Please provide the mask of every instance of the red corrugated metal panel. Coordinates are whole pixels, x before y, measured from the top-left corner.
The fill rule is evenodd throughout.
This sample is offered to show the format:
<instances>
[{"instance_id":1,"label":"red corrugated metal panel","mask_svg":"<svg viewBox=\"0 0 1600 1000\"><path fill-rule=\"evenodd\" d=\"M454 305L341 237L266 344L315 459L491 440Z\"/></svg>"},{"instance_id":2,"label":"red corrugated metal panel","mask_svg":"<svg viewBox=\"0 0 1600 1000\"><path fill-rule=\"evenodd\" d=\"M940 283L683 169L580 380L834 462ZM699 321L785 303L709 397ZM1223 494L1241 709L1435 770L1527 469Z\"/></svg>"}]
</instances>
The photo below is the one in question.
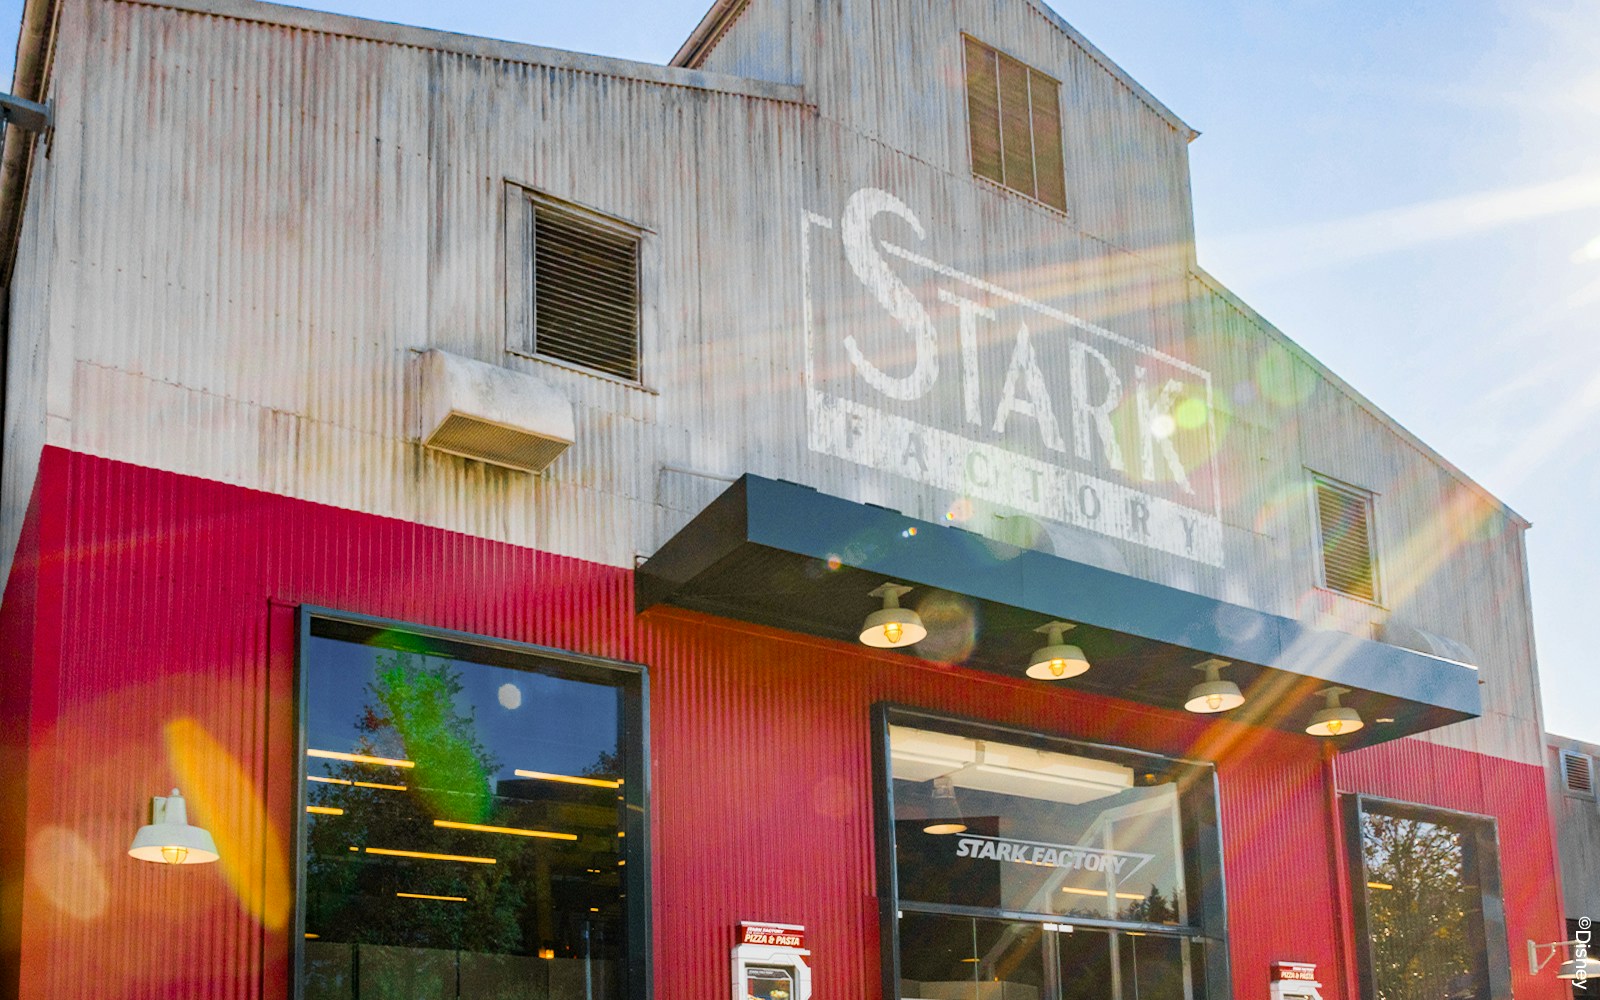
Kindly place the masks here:
<instances>
[{"instance_id":1,"label":"red corrugated metal panel","mask_svg":"<svg viewBox=\"0 0 1600 1000\"><path fill-rule=\"evenodd\" d=\"M807 924L819 997L876 997L880 991L870 763L870 706L886 700L1096 741L1219 760L1236 997L1264 1000L1271 960L1317 961L1331 1000L1347 996L1334 972L1338 952L1330 861L1334 838L1317 740L1166 712L676 611L634 616L629 572L395 521L50 449L39 480L42 527L66 539L56 553L60 618L40 617L32 740L25 996L280 997L287 995L292 757L294 606L308 603L641 661L651 672L656 996L665 1000L725 995L730 928L744 918ZM1418 743L1351 756L1347 783L1458 809L1488 801L1500 819L1514 941L1554 920L1554 903L1525 885L1549 872L1542 776L1523 781L1509 765ZM223 840L232 865L180 872L133 862L123 854L150 797L181 779L197 816ZM1528 982L1526 996L1558 995Z\"/></svg>"},{"instance_id":2,"label":"red corrugated metal panel","mask_svg":"<svg viewBox=\"0 0 1600 1000\"><path fill-rule=\"evenodd\" d=\"M1538 978L1529 975L1524 941L1531 939L1541 943L1567 939L1558 898L1559 886L1543 769L1512 761L1454 750L1415 740L1401 740L1358 751L1338 759L1339 789L1496 817L1500 869L1508 926L1508 944L1513 990L1518 997L1564 997L1571 994L1548 967Z\"/></svg>"}]
</instances>

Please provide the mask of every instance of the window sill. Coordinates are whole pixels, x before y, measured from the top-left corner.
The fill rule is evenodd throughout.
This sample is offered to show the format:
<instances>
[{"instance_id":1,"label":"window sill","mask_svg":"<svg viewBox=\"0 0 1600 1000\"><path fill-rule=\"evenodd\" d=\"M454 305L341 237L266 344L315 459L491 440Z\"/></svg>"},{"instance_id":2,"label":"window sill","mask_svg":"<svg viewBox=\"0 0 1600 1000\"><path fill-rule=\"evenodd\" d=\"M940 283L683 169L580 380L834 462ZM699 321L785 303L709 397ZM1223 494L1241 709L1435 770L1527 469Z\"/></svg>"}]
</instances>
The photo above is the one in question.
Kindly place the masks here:
<instances>
[{"instance_id":1,"label":"window sill","mask_svg":"<svg viewBox=\"0 0 1600 1000\"><path fill-rule=\"evenodd\" d=\"M584 376L650 395L659 396L660 391L641 382L627 379L604 371L538 354L512 348L506 348L506 353L542 365Z\"/></svg>"}]
</instances>

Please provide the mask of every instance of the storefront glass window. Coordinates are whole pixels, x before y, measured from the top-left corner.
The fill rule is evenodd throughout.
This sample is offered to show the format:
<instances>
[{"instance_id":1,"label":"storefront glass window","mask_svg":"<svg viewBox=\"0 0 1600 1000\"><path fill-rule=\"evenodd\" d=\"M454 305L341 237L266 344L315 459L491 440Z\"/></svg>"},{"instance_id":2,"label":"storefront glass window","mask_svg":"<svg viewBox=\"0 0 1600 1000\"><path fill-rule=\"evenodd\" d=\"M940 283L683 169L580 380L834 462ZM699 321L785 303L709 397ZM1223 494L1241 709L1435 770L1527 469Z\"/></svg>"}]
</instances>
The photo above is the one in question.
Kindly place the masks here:
<instances>
[{"instance_id":1,"label":"storefront glass window","mask_svg":"<svg viewBox=\"0 0 1600 1000\"><path fill-rule=\"evenodd\" d=\"M960 728L942 729L919 722L889 725L888 757L894 844L899 997L926 1000L1050 1000L1196 999L1209 995L1205 955L1217 941L1207 933L1222 924L1220 897L1208 883L1215 874L1214 792L1209 768L1115 751L1009 740Z\"/></svg>"},{"instance_id":2,"label":"storefront glass window","mask_svg":"<svg viewBox=\"0 0 1600 1000\"><path fill-rule=\"evenodd\" d=\"M1497 883L1492 831L1483 821L1411 808L1369 804L1359 816L1361 866L1364 871L1365 924L1363 938L1369 942L1367 968L1371 993L1381 1000L1466 1000L1500 995L1492 988L1486 904L1499 911L1493 888Z\"/></svg>"},{"instance_id":3,"label":"storefront glass window","mask_svg":"<svg viewBox=\"0 0 1600 1000\"><path fill-rule=\"evenodd\" d=\"M312 617L302 638L303 783L301 996L313 1000L488 998L556 1000L622 1000L629 993L629 833L638 835L636 799L628 785L638 769L637 687L632 676L510 650Z\"/></svg>"}]
</instances>

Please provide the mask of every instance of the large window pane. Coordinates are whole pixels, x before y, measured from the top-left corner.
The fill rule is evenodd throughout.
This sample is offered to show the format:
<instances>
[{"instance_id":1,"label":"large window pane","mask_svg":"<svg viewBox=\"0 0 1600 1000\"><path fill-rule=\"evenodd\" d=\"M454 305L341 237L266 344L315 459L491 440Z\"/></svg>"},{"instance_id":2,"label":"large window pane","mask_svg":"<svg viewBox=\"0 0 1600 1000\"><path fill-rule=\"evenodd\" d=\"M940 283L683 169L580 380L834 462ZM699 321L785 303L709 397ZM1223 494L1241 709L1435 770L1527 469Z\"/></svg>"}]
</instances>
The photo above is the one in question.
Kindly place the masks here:
<instances>
[{"instance_id":1,"label":"large window pane","mask_svg":"<svg viewBox=\"0 0 1600 1000\"><path fill-rule=\"evenodd\" d=\"M1124 763L898 726L891 727L891 759L901 900L1161 924L1189 923L1178 790L1170 774L1137 769Z\"/></svg>"},{"instance_id":2,"label":"large window pane","mask_svg":"<svg viewBox=\"0 0 1600 1000\"><path fill-rule=\"evenodd\" d=\"M602 676L591 680L567 665L470 646L314 621L303 650L304 786L303 992L307 998L516 998L606 1000L626 996L628 775L632 766L626 690Z\"/></svg>"},{"instance_id":3,"label":"large window pane","mask_svg":"<svg viewBox=\"0 0 1600 1000\"><path fill-rule=\"evenodd\" d=\"M887 761L896 894L892 924L899 1000L1199 1000L1226 993L1225 918L1216 884L1220 845L1215 836L1215 785L1208 767L1105 748L1085 747L956 723L888 709ZM1222 960L1208 970L1207 951Z\"/></svg>"},{"instance_id":4,"label":"large window pane","mask_svg":"<svg viewBox=\"0 0 1600 1000\"><path fill-rule=\"evenodd\" d=\"M902 995L903 1000L999 1000L1039 1000L1045 987L1044 931L1041 924L906 912L900 919Z\"/></svg>"},{"instance_id":5,"label":"large window pane","mask_svg":"<svg viewBox=\"0 0 1600 1000\"><path fill-rule=\"evenodd\" d=\"M1462 1000L1491 997L1489 953L1485 935L1483 870L1486 859L1482 857L1479 824L1410 810L1384 811L1369 809L1360 814L1361 858L1365 872L1366 925L1372 986L1379 1000Z\"/></svg>"}]
</instances>

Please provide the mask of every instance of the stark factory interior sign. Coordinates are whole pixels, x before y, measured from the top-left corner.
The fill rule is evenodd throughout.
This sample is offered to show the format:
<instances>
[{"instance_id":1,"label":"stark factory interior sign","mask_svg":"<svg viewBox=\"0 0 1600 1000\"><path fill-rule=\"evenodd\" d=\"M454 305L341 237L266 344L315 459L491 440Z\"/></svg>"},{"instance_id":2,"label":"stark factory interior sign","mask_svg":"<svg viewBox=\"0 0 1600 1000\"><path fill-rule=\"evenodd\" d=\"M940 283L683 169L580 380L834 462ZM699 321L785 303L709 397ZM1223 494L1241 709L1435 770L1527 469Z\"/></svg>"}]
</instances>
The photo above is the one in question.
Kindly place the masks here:
<instances>
[{"instance_id":1,"label":"stark factory interior sign","mask_svg":"<svg viewBox=\"0 0 1600 1000\"><path fill-rule=\"evenodd\" d=\"M925 253L929 232L915 210L886 190L864 187L848 197L838 218L807 211L802 228L807 401L810 449L908 479L1215 566L1222 566L1220 502L1210 465L1216 450L1209 372L1006 285L1053 290L1064 284L1048 267L1010 272L1001 280L965 272Z\"/></svg>"}]
</instances>

